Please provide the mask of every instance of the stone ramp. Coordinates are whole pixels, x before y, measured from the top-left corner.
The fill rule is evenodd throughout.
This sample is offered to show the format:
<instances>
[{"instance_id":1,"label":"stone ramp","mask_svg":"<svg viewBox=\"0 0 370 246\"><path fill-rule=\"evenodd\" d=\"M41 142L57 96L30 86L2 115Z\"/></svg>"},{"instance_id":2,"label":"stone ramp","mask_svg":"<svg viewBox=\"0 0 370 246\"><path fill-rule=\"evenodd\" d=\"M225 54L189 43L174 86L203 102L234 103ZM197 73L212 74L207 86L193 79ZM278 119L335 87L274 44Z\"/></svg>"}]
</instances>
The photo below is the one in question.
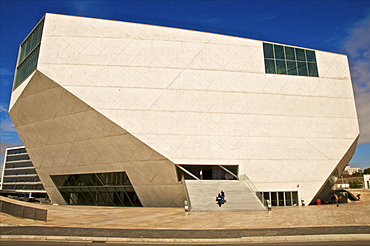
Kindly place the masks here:
<instances>
[{"instance_id":1,"label":"stone ramp","mask_svg":"<svg viewBox=\"0 0 370 246\"><path fill-rule=\"evenodd\" d=\"M232 211L255 210L266 210L266 209L261 202L257 197L249 188L244 181L238 180L186 180L185 183L188 195L190 202L190 211ZM220 207L218 205L216 202L216 196L222 189L225 193L225 198L227 202Z\"/></svg>"}]
</instances>

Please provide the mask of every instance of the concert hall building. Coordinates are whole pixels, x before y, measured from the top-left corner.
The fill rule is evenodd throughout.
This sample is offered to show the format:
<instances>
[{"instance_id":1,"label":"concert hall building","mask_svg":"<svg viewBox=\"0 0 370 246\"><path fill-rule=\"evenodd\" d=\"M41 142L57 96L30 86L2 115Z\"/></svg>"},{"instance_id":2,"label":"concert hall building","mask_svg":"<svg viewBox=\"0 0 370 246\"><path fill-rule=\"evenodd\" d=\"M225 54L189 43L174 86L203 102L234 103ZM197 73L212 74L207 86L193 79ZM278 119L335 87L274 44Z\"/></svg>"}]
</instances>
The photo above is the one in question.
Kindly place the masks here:
<instances>
[{"instance_id":1,"label":"concert hall building","mask_svg":"<svg viewBox=\"0 0 370 246\"><path fill-rule=\"evenodd\" d=\"M25 39L20 46L9 111L11 117L44 187L53 203L60 204L161 207L182 207L186 199L192 211L215 210L242 210L265 209L266 200L270 200L273 206L287 206L315 204L318 199L323 199L330 190L354 153L359 135L359 128L348 61L346 55L275 43L197 31L117 21L53 14L46 14ZM220 190L226 191L227 203L219 209L214 198Z\"/></svg>"}]
</instances>

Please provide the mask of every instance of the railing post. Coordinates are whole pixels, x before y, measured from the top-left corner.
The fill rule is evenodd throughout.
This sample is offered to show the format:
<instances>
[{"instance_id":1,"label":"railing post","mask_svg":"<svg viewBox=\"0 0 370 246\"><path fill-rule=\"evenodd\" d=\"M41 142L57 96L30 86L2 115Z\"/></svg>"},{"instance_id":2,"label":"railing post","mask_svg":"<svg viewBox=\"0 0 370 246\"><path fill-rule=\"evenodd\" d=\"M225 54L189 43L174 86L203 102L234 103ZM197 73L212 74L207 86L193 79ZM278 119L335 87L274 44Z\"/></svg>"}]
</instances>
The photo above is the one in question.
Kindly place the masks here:
<instances>
[{"instance_id":1,"label":"railing post","mask_svg":"<svg viewBox=\"0 0 370 246\"><path fill-rule=\"evenodd\" d=\"M189 196L186 184L186 182L184 179L183 186L185 191L185 195L188 207L188 211L192 210L191 209L191 205L190 196Z\"/></svg>"}]
</instances>

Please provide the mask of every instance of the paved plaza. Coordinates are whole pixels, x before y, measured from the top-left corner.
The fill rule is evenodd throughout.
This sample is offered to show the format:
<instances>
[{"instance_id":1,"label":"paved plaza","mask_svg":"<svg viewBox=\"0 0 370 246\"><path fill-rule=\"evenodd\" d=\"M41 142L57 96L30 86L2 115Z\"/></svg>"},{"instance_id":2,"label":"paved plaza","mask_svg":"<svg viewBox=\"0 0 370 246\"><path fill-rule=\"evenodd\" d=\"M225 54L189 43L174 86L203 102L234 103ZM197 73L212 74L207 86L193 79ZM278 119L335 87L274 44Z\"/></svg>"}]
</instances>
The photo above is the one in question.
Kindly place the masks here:
<instances>
[{"instance_id":1,"label":"paved plaza","mask_svg":"<svg viewBox=\"0 0 370 246\"><path fill-rule=\"evenodd\" d=\"M10 200L14 202L48 210L48 221L44 222L18 218L1 213L2 239L13 239L25 234L25 238L29 239L31 235L39 235L39 239L46 240L47 236L57 236L61 239L68 240L66 236L77 237L81 240L90 240L94 237L106 240L121 240L131 238L130 240L140 240L152 238L155 242L159 240L193 240L208 241L221 236L224 240L246 239L255 241L265 240L313 240L313 236L318 240L361 240L370 241L370 202L359 203L351 202L347 204L342 204L338 207L331 205L296 207L275 207L270 211L222 212L222 206L219 212L186 212L181 208L145 208L121 207L71 206L33 204ZM9 198L0 198L9 202Z\"/></svg>"}]
</instances>

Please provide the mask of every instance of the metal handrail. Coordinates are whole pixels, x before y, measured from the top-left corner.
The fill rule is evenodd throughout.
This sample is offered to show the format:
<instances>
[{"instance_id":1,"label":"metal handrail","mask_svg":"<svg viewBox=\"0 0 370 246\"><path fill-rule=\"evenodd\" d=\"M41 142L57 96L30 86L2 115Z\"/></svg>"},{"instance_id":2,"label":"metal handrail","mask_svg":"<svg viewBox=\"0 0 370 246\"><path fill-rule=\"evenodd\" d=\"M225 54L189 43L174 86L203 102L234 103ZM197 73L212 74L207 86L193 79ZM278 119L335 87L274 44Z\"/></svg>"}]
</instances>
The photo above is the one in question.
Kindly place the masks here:
<instances>
[{"instance_id":1,"label":"metal handrail","mask_svg":"<svg viewBox=\"0 0 370 246\"><path fill-rule=\"evenodd\" d=\"M267 202L266 201L255 185L253 183L248 177L246 174L241 174L243 175L240 175L239 179L244 181L249 188L253 191L253 195L254 193L258 199L262 202L264 206L267 206Z\"/></svg>"},{"instance_id":2,"label":"metal handrail","mask_svg":"<svg viewBox=\"0 0 370 246\"><path fill-rule=\"evenodd\" d=\"M184 178L184 177L183 175L182 179L184 187L186 200L188 205L188 210L191 211L191 203L189 194L187 189L186 182Z\"/></svg>"}]
</instances>

